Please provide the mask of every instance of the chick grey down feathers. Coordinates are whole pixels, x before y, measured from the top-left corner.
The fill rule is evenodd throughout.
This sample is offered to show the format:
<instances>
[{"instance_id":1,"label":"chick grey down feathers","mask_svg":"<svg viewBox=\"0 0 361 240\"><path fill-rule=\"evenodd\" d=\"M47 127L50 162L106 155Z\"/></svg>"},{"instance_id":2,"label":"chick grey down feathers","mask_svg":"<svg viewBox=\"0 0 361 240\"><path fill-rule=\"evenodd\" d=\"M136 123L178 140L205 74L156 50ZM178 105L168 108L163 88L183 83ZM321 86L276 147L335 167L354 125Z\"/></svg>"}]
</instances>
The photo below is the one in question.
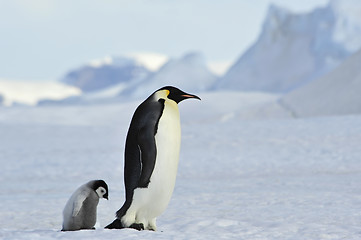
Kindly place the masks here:
<instances>
[{"instance_id":1,"label":"chick grey down feathers","mask_svg":"<svg viewBox=\"0 0 361 240\"><path fill-rule=\"evenodd\" d=\"M84 229L93 229L96 222L97 216L97 206L100 198L104 198L108 199L108 187L106 183L102 180L93 180L81 186L73 193L68 201L65 206L63 213L63 226L62 231L72 231Z\"/></svg>"}]
</instances>

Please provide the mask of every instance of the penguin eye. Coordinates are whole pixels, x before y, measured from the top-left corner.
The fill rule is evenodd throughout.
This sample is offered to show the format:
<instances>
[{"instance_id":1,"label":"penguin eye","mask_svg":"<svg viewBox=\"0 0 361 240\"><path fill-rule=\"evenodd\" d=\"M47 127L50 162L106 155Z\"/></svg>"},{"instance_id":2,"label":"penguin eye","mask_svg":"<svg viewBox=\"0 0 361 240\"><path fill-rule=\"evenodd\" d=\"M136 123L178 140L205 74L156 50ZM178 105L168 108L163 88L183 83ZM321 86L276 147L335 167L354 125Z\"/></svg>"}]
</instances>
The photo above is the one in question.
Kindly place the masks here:
<instances>
[{"instance_id":1,"label":"penguin eye","mask_svg":"<svg viewBox=\"0 0 361 240\"><path fill-rule=\"evenodd\" d=\"M105 189L104 191L102 188L101 193L105 193Z\"/></svg>"}]
</instances>

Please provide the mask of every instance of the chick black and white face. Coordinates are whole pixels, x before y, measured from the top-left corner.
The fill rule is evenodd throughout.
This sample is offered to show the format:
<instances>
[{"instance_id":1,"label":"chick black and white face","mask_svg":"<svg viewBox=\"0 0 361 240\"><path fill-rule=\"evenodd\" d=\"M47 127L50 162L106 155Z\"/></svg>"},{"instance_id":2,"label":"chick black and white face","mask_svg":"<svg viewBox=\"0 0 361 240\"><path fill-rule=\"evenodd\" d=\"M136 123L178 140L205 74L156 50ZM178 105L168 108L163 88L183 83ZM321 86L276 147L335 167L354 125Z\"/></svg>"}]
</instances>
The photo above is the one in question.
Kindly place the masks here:
<instances>
[{"instance_id":1,"label":"chick black and white face","mask_svg":"<svg viewBox=\"0 0 361 240\"><path fill-rule=\"evenodd\" d=\"M97 195L98 193L99 198L103 198L108 199L108 195L107 190L103 187L98 187L96 190Z\"/></svg>"}]
</instances>

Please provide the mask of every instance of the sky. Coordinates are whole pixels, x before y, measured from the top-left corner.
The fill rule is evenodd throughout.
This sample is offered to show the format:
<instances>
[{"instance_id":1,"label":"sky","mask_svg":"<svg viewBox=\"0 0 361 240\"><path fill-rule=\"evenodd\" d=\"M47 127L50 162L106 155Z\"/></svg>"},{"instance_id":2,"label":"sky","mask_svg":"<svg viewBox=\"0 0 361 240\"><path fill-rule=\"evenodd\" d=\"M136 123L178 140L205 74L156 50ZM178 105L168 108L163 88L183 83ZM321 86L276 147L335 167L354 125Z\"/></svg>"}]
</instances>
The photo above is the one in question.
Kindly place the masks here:
<instances>
[{"instance_id":1,"label":"sky","mask_svg":"<svg viewBox=\"0 0 361 240\"><path fill-rule=\"evenodd\" d=\"M209 63L219 64L224 66L234 61L256 40L261 29L264 18L270 3L287 8L294 12L306 12L318 7L326 5L329 0L226 0L222 1L214 0L114 0L0 0L0 79L13 80L58 80L70 70L87 63L92 60L103 58L107 56L117 56L133 53L159 53L174 58L180 57L190 51L197 51L202 52Z\"/></svg>"}]
</instances>

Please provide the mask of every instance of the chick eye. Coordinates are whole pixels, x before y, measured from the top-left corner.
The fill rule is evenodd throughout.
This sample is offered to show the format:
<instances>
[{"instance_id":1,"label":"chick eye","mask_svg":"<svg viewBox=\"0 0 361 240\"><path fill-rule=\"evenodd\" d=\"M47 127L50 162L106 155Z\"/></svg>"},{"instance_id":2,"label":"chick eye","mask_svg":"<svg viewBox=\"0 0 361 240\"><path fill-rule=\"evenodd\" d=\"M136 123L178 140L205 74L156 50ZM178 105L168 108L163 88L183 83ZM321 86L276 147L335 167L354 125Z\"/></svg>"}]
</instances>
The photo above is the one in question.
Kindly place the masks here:
<instances>
[{"instance_id":1,"label":"chick eye","mask_svg":"<svg viewBox=\"0 0 361 240\"><path fill-rule=\"evenodd\" d=\"M101 190L101 193L105 193L105 190Z\"/></svg>"}]
</instances>

